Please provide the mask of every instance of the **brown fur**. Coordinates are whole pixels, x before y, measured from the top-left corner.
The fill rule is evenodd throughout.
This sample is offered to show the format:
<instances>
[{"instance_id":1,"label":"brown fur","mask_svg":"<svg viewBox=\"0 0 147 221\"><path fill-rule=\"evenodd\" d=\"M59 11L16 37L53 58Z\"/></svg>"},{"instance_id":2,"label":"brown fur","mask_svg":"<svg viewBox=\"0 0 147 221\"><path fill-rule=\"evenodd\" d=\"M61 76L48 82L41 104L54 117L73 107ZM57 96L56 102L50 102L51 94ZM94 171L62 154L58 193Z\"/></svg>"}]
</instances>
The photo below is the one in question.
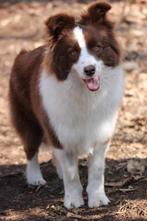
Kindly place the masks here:
<instances>
[{"instance_id":1,"label":"brown fur","mask_svg":"<svg viewBox=\"0 0 147 221\"><path fill-rule=\"evenodd\" d=\"M73 64L78 60L80 52L80 49L78 45L74 39L73 38L72 31L67 31L69 32L64 31L62 34L62 35L55 44L53 49L52 52L49 50L47 55L45 59L45 65L48 71L48 73L52 73L56 74L57 79L63 81L61 80L65 80L67 78ZM51 44L53 44L52 42ZM50 63L49 61L50 59Z\"/></svg>"},{"instance_id":2,"label":"brown fur","mask_svg":"<svg viewBox=\"0 0 147 221\"><path fill-rule=\"evenodd\" d=\"M114 36L113 24L107 17L107 13L111 8L111 6L106 2L98 2L93 4L88 8L88 9L81 17L80 23L82 28L83 28L89 51L93 54L98 58L103 60L104 64L108 66L115 66L119 63L121 58L119 46L117 41Z\"/></svg>"},{"instance_id":3,"label":"brown fur","mask_svg":"<svg viewBox=\"0 0 147 221\"><path fill-rule=\"evenodd\" d=\"M59 14L51 17L46 21L47 32L49 35L50 37L51 35L54 41L58 40L59 37L62 31L65 30L73 29L75 25L75 18L72 16L62 13Z\"/></svg>"},{"instance_id":4,"label":"brown fur","mask_svg":"<svg viewBox=\"0 0 147 221\"><path fill-rule=\"evenodd\" d=\"M65 80L67 77L73 64L78 60L80 52L80 49L78 45L75 41L73 37L72 31L75 26L75 18L66 14L60 14L56 15L48 19L46 23L48 36L47 39L48 52L44 62L46 68L49 74L50 73L55 73L57 77L58 80Z\"/></svg>"},{"instance_id":5,"label":"brown fur","mask_svg":"<svg viewBox=\"0 0 147 221\"><path fill-rule=\"evenodd\" d=\"M107 2L98 2L91 4L91 5L88 9L82 16L82 24L86 25L90 24L94 25L101 24L105 25L104 24L106 25L104 26L111 29L112 28L112 24L107 18L107 12L111 9L111 5Z\"/></svg>"},{"instance_id":6,"label":"brown fur","mask_svg":"<svg viewBox=\"0 0 147 221\"><path fill-rule=\"evenodd\" d=\"M114 67L118 65L120 61L121 57L119 46L114 36L113 29L112 30L108 30L105 26L97 24L97 26L95 27L90 26L84 27L83 28L87 44L87 46L90 52L91 53L97 57L99 59L103 60L104 64L111 67Z\"/></svg>"},{"instance_id":7,"label":"brown fur","mask_svg":"<svg viewBox=\"0 0 147 221\"><path fill-rule=\"evenodd\" d=\"M12 71L10 81L10 88L9 92L11 113L12 119L13 124L21 138L23 142L25 151L28 159L31 159L37 150L39 146L43 140L43 139L48 142L52 142L54 146L60 148L61 146L54 132L49 123L49 121L46 117L41 105L41 101L38 92L38 83L41 65L44 57L45 47L41 47L29 52L23 51L16 57Z\"/></svg>"}]
</instances>

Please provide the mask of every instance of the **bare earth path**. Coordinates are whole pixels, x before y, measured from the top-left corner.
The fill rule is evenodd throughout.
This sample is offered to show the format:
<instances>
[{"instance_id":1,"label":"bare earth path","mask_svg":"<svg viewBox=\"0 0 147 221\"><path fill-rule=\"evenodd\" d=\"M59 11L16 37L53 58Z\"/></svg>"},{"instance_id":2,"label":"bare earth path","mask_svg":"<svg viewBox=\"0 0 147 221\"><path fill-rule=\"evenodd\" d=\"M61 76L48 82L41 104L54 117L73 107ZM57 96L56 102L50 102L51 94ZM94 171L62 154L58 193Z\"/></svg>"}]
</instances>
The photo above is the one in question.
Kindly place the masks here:
<instances>
[{"instance_id":1,"label":"bare earth path","mask_svg":"<svg viewBox=\"0 0 147 221\"><path fill-rule=\"evenodd\" d=\"M63 10L74 13L79 13L88 1L83 0L49 1L45 0L41 1L37 0L31 1L1 0L0 3L0 220L5 221L30 221L55 220L59 221L64 220L68 221L73 220L129 221L134 220L134 221L147 220L147 36L147 3L145 6L145 1L132 1L131 9L126 5L125 17L121 19L123 4L124 1L113 1L113 9L111 13L114 21L117 21L117 29L121 44L124 50L126 77L126 85L125 94L115 135L112 142L111 148L107 156L106 175L106 191L111 200L111 204L106 207L102 207L95 209L88 209L86 205L82 208L68 211L63 207L63 186L62 181L58 179L56 172L51 162L51 156L49 152L42 151L40 155L41 168L48 184L46 187L34 189L26 185L24 176L25 160L25 156L23 152L23 148L19 140L10 124L9 118L8 97L8 86L9 76L12 64L16 55L22 48L31 49L39 46L43 44L44 34L44 22L47 17L52 14ZM80 161L80 170L82 182L85 188L87 181L87 172L86 161ZM84 195L86 202L88 196ZM135 3L140 2L140 4Z\"/></svg>"}]
</instances>

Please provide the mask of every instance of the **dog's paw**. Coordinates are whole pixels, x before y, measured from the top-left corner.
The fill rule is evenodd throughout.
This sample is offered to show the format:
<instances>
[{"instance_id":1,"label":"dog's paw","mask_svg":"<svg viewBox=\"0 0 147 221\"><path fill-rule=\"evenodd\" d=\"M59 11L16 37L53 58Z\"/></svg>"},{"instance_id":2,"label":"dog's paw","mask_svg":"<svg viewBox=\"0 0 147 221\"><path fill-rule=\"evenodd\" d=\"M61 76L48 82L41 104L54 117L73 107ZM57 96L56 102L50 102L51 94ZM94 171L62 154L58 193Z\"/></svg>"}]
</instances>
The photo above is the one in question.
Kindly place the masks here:
<instances>
[{"instance_id":1,"label":"dog's paw","mask_svg":"<svg viewBox=\"0 0 147 221\"><path fill-rule=\"evenodd\" d=\"M69 194L65 194L64 201L64 206L69 209L74 208L78 208L84 205L84 200L83 202L82 194L75 193L77 194L73 193L67 193Z\"/></svg>"},{"instance_id":2,"label":"dog's paw","mask_svg":"<svg viewBox=\"0 0 147 221\"><path fill-rule=\"evenodd\" d=\"M34 176L29 176L31 177L27 176L27 181L28 185L41 186L45 185L46 183L46 182L43 178L42 176L38 176L32 175Z\"/></svg>"},{"instance_id":3,"label":"dog's paw","mask_svg":"<svg viewBox=\"0 0 147 221\"><path fill-rule=\"evenodd\" d=\"M110 201L106 195L105 193L94 192L94 193L88 195L88 206L91 208L98 207L102 205L108 205Z\"/></svg>"}]
</instances>

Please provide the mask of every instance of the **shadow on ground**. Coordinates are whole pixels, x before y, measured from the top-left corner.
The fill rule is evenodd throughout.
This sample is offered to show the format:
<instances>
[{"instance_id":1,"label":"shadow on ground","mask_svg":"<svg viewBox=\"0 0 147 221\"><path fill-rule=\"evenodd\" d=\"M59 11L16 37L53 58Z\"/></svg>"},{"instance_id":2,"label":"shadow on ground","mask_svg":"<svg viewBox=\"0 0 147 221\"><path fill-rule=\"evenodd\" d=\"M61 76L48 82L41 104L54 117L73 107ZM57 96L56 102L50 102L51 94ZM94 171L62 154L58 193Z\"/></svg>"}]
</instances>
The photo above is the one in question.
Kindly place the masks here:
<instances>
[{"instance_id":1,"label":"shadow on ground","mask_svg":"<svg viewBox=\"0 0 147 221\"><path fill-rule=\"evenodd\" d=\"M19 217L25 212L25 217L23 217L23 220L69 220L101 220L106 221L113 220L113 221L122 219L117 217L118 210L127 208L127 211L129 206L134 206L135 199L141 200L145 200L147 197L146 186L147 174L146 170L143 175L137 179L133 178L134 177L127 172L127 164L128 160L117 161L109 159L107 160L106 173L106 182L105 180L106 191L108 195L111 200L111 204L107 207L101 207L97 209L87 209L87 206L79 209L67 211L63 206L63 185L62 181L58 178L54 167L53 166L51 161L41 164L41 167L43 174L47 181L47 186L39 188L28 187L26 184L24 175L25 165L0 165L0 201L1 203L0 214L3 218L7 217L11 210L11 217L14 212L19 213ZM87 180L87 168L86 161L82 160L80 163L80 172L82 183L84 187L84 198L87 205L87 197L85 193L86 186ZM140 221L138 220L145 220L137 218L132 220ZM128 199L132 204L128 203ZM126 219L123 216L123 221ZM125 220L130 221L128 218ZM140 162L145 160L139 160ZM17 221L17 217L15 213L16 219Z\"/></svg>"}]
</instances>

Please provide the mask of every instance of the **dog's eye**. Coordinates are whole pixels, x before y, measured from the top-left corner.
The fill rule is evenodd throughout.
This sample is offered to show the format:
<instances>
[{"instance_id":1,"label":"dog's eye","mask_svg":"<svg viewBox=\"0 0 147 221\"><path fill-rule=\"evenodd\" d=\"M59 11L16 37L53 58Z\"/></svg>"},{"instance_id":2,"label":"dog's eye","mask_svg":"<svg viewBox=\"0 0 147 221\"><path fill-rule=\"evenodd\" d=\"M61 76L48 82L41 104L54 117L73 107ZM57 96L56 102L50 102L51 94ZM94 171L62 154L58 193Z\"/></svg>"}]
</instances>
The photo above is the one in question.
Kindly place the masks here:
<instances>
[{"instance_id":1,"label":"dog's eye","mask_svg":"<svg viewBox=\"0 0 147 221\"><path fill-rule=\"evenodd\" d=\"M97 53L102 51L103 50L103 46L101 45L97 45L93 48L94 52L96 52Z\"/></svg>"},{"instance_id":2,"label":"dog's eye","mask_svg":"<svg viewBox=\"0 0 147 221\"><path fill-rule=\"evenodd\" d=\"M77 52L73 50L73 51L70 52L70 56L72 57L76 57L77 56Z\"/></svg>"},{"instance_id":3,"label":"dog's eye","mask_svg":"<svg viewBox=\"0 0 147 221\"><path fill-rule=\"evenodd\" d=\"M69 55L72 60L76 60L78 57L78 52L74 49L70 50L69 51Z\"/></svg>"}]
</instances>

